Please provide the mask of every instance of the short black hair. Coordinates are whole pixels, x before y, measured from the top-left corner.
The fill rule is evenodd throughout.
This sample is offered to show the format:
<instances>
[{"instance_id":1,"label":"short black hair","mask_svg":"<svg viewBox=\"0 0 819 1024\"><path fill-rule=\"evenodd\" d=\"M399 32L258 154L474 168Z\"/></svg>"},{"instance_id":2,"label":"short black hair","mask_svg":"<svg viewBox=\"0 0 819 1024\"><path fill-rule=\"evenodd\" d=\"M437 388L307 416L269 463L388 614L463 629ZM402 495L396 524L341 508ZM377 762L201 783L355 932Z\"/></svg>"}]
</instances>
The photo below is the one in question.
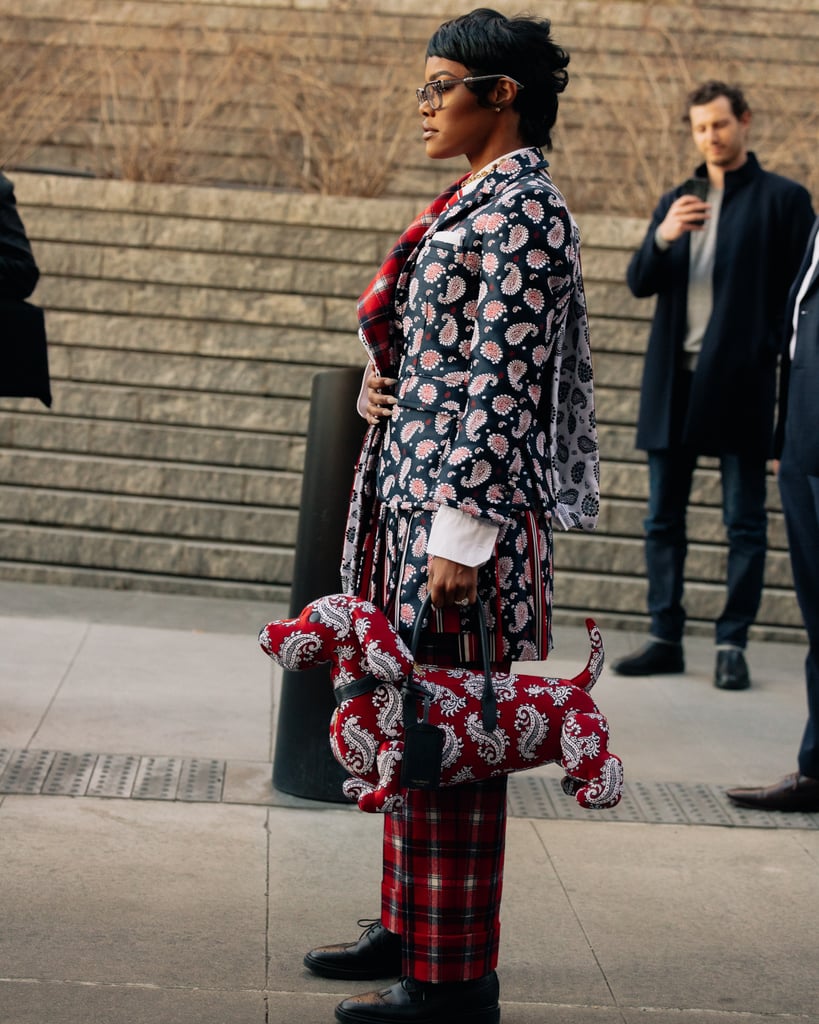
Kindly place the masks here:
<instances>
[{"instance_id":1,"label":"short black hair","mask_svg":"<svg viewBox=\"0 0 819 1024\"><path fill-rule=\"evenodd\" d=\"M441 25L432 36L427 47L427 58L435 56L462 64L475 76L497 74L514 78L524 86L517 94L513 107L520 115L520 132L527 144L552 149L551 131L557 119L558 95L564 91L568 82L569 54L552 41L550 20L519 15L510 18L489 8L480 8ZM490 106L486 98L495 84L490 81L467 84L483 105Z\"/></svg>"},{"instance_id":2,"label":"short black hair","mask_svg":"<svg viewBox=\"0 0 819 1024\"><path fill-rule=\"evenodd\" d=\"M732 86L718 80L708 80L690 92L687 97L687 112L683 118L686 122L690 120L690 108L696 106L702 106L712 102L720 97L724 97L729 100L734 116L739 120L745 113L750 112L750 108L741 89L737 86Z\"/></svg>"}]
</instances>

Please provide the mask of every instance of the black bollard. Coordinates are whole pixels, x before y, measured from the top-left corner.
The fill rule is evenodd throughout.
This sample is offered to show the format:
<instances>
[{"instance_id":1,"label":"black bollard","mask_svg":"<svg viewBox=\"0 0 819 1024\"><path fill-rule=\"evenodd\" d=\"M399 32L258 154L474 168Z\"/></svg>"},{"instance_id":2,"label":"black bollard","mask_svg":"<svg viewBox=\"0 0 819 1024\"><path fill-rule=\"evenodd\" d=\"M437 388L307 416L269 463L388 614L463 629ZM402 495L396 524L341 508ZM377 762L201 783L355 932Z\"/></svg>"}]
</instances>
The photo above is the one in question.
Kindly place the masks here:
<instances>
[{"instance_id":1,"label":"black bollard","mask_svg":"<svg viewBox=\"0 0 819 1024\"><path fill-rule=\"evenodd\" d=\"M359 368L317 372L313 380L289 615L295 617L312 599L341 591L340 570L345 524L354 471L367 423L355 411L362 378ZM273 785L284 792L304 798L335 802L346 802L340 787L347 775L331 755L328 727L334 705L328 663L304 672L283 671L273 770Z\"/></svg>"}]
</instances>

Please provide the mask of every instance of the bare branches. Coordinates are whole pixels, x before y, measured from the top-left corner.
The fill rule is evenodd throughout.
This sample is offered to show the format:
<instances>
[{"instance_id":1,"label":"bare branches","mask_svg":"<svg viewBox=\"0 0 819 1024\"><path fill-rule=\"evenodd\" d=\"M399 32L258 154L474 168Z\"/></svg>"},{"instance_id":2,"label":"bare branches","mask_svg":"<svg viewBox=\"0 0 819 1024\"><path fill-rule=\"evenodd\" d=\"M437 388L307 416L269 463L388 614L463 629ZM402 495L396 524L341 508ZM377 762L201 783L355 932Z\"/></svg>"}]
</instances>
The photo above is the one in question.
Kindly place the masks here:
<instances>
[{"instance_id":1,"label":"bare branches","mask_svg":"<svg viewBox=\"0 0 819 1024\"><path fill-rule=\"evenodd\" d=\"M203 153L208 150L208 137L215 132L219 117L241 98L246 82L242 79L243 53L239 47L233 47L209 62L207 75L195 74L196 55L183 32L174 32L168 41L173 44L168 50L111 52L99 44L96 48L96 72L99 85L98 134L95 146L95 162L100 175L141 181L168 182L197 181Z\"/></svg>"},{"instance_id":2,"label":"bare branches","mask_svg":"<svg viewBox=\"0 0 819 1024\"><path fill-rule=\"evenodd\" d=\"M0 167L25 162L43 142L63 130L79 122L92 106L94 77L91 71L80 58L77 48L67 45L38 44L33 42L0 48Z\"/></svg>"},{"instance_id":3,"label":"bare branches","mask_svg":"<svg viewBox=\"0 0 819 1024\"><path fill-rule=\"evenodd\" d=\"M210 184L228 182L327 194L378 196L386 191L425 194L439 182L436 171L411 158L418 114L413 95L427 23L376 0L323 0L314 7L292 4L262 18L248 8L233 19L202 3L155 4L150 23L123 24L125 13L106 0L84 0L81 17L74 10L65 19L0 15L0 164L79 171L138 180ZM819 194L819 163L814 159L818 118L810 89L798 80L799 71L754 55L754 37L728 39L713 0L643 4L637 25L613 4L588 4L577 14L578 38L572 49L573 83L561 107L553 165L574 209L643 216L661 192L686 176L695 157L682 117L685 92L709 76L744 84L754 112L751 141L765 166L801 180ZM775 68L776 80L765 79L764 68Z\"/></svg>"}]
</instances>

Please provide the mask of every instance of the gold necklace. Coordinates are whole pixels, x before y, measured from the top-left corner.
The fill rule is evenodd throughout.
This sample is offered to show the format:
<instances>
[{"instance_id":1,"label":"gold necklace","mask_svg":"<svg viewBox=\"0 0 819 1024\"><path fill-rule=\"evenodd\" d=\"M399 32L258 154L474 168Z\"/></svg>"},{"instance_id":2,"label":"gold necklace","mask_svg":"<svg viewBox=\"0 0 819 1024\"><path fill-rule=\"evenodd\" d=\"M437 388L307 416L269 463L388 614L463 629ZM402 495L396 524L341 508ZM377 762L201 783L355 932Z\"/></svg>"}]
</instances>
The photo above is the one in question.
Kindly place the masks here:
<instances>
[{"instance_id":1,"label":"gold necklace","mask_svg":"<svg viewBox=\"0 0 819 1024\"><path fill-rule=\"evenodd\" d=\"M499 159L488 167L473 173L467 178L465 180L462 187L469 185L476 181L480 180L493 172L500 164L501 160Z\"/></svg>"}]
</instances>

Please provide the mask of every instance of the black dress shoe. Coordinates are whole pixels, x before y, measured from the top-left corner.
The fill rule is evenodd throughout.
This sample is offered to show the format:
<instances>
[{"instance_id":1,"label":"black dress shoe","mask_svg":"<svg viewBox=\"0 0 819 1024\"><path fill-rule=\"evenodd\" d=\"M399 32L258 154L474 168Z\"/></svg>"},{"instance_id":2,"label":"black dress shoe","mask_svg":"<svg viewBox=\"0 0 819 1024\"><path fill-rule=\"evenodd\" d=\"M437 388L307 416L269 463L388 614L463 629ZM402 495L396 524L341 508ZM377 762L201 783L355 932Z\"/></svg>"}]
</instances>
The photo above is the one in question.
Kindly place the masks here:
<instances>
[{"instance_id":1,"label":"black dress shoe","mask_svg":"<svg viewBox=\"0 0 819 1024\"><path fill-rule=\"evenodd\" d=\"M354 942L316 947L304 956L304 965L312 972L323 977L347 980L368 980L398 976L401 972L402 954L400 936L388 930L378 921L368 923L361 920L360 926L368 925L358 940Z\"/></svg>"},{"instance_id":2,"label":"black dress shoe","mask_svg":"<svg viewBox=\"0 0 819 1024\"><path fill-rule=\"evenodd\" d=\"M685 669L682 644L657 641L651 641L634 654L619 660L612 665L612 670L616 673L627 676L641 676L682 673Z\"/></svg>"},{"instance_id":3,"label":"black dress shoe","mask_svg":"<svg viewBox=\"0 0 819 1024\"><path fill-rule=\"evenodd\" d=\"M350 997L336 1006L336 1019L343 1024L388 1024L405 1021L414 1024L499 1024L500 1018L498 978L493 972L479 979L465 982L436 984L419 982L409 977L404 977L387 989Z\"/></svg>"},{"instance_id":4,"label":"black dress shoe","mask_svg":"<svg viewBox=\"0 0 819 1024\"><path fill-rule=\"evenodd\" d=\"M742 650L738 648L718 650L715 670L714 685L718 688L726 690L743 690L749 688L751 683L747 664Z\"/></svg>"},{"instance_id":5,"label":"black dress shoe","mask_svg":"<svg viewBox=\"0 0 819 1024\"><path fill-rule=\"evenodd\" d=\"M804 776L797 772L789 775L779 782L767 788L739 788L727 790L726 794L732 801L740 806L755 809L788 812L819 812L819 779Z\"/></svg>"}]
</instances>

